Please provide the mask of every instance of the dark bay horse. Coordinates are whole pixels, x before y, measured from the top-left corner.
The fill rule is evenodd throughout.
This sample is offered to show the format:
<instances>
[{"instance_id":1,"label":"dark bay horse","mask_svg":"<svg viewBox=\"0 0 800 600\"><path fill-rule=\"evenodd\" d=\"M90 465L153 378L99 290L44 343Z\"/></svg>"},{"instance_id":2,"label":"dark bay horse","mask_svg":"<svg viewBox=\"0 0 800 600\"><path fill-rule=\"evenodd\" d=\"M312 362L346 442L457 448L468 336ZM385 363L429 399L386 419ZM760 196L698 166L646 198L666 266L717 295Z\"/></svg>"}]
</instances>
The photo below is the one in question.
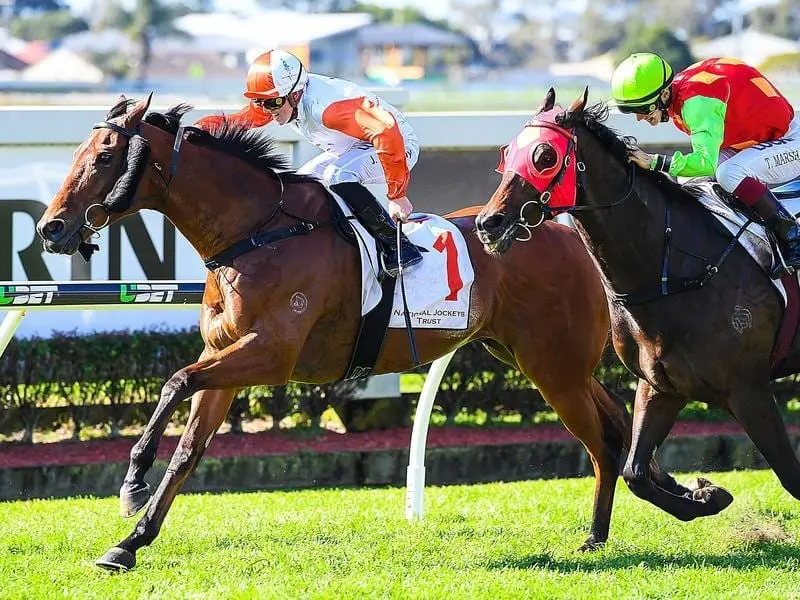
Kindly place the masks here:
<instances>
[{"instance_id":1,"label":"dark bay horse","mask_svg":"<svg viewBox=\"0 0 800 600\"><path fill-rule=\"evenodd\" d=\"M181 117L190 107L181 104L165 113L148 112L149 100L119 102L76 150L71 170L38 226L46 251L67 254L83 251L91 233L141 209L154 209L169 218L205 260L259 231L284 231L310 221L318 224L312 233L281 239L235 258L232 265L209 271L200 319L205 348L197 362L178 371L164 384L158 407L131 453L129 469L120 490L121 512L127 517L148 506L131 535L109 550L97 563L108 569L132 569L136 551L154 540L183 481L193 471L240 389L255 385L283 385L289 381L330 382L343 378L360 321L360 271L358 251L330 227L333 213L330 195L317 180L293 172L267 136L227 125L212 133L180 128ZM567 227L547 223L533 243L515 248L500 260L485 254L473 230L477 208L452 218L466 236L475 273L468 330L417 330L420 360L425 364L472 340L482 340L492 354L526 374L590 454L597 480L591 529L583 548L592 549L607 539L615 486L623 451L630 441L630 418L623 404L612 398L592 376L606 343L610 325L602 280L578 236ZM162 481L152 496L144 477L154 460L158 443L176 406L192 396L188 422ZM374 373L401 372L413 367L405 332L394 328L388 334ZM306 300L300 305L293 301L299 291Z\"/></svg>"},{"instance_id":2,"label":"dark bay horse","mask_svg":"<svg viewBox=\"0 0 800 600\"><path fill-rule=\"evenodd\" d=\"M490 252L507 251L518 231L560 210L569 210L584 241L603 272L610 301L614 347L628 369L639 377L633 420L632 445L622 476L633 492L683 521L717 513L733 501L729 493L702 480L703 487L690 493L676 493L657 484L648 468L649 460L670 431L680 410L692 399L728 410L751 438L788 492L800 500L800 465L769 387L771 379L794 372L792 355L780 365L771 367L771 356L784 309L781 297L764 272L698 202L692 191L655 172L642 170L626 160L634 140L618 135L603 123L608 110L602 105L586 108L586 92L565 111L555 106L555 92L551 89L542 107L524 128L526 147L515 142L505 156L503 181L476 220L479 236Z\"/></svg>"}]
</instances>

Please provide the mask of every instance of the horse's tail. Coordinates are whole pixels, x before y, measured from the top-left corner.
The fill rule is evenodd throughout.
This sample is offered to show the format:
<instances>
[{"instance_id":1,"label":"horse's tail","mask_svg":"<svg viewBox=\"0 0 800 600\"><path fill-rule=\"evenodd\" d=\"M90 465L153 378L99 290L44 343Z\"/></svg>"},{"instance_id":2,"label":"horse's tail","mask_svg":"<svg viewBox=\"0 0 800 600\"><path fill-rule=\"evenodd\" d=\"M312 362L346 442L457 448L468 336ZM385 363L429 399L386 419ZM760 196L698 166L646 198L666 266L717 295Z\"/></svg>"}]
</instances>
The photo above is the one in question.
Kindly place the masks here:
<instances>
[{"instance_id":1,"label":"horse's tail","mask_svg":"<svg viewBox=\"0 0 800 600\"><path fill-rule=\"evenodd\" d=\"M596 379L592 377L590 384L591 395L599 409L598 413L602 420L605 440L620 457L622 463L631 444L632 426L632 418L624 401Z\"/></svg>"}]
</instances>

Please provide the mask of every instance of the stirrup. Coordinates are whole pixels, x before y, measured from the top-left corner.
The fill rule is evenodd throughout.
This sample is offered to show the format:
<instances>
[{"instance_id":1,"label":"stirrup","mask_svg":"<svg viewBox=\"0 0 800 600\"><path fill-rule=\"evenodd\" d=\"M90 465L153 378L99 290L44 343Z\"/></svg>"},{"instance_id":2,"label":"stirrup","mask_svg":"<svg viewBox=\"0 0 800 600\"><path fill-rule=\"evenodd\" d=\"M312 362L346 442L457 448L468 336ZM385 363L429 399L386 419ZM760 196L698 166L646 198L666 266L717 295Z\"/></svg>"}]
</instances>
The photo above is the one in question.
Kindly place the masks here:
<instances>
[{"instance_id":1,"label":"stirrup","mask_svg":"<svg viewBox=\"0 0 800 600\"><path fill-rule=\"evenodd\" d=\"M770 278L774 280L778 280L783 278L784 276L791 275L795 272L795 268L790 266L779 263L772 270L769 274Z\"/></svg>"},{"instance_id":2,"label":"stirrup","mask_svg":"<svg viewBox=\"0 0 800 600\"><path fill-rule=\"evenodd\" d=\"M792 275L797 270L795 266L787 264L783 256L782 250L776 245L775 252L775 265L770 272L769 275L771 279L776 280L780 279L785 276Z\"/></svg>"},{"instance_id":3,"label":"stirrup","mask_svg":"<svg viewBox=\"0 0 800 600\"><path fill-rule=\"evenodd\" d=\"M382 270L390 277L395 278L399 275L399 266L393 266L391 267L387 266L387 254L382 252L378 254ZM403 270L407 269L419 263L424 259L421 253L403 261ZM396 254L392 252L392 258L396 259Z\"/></svg>"}]
</instances>

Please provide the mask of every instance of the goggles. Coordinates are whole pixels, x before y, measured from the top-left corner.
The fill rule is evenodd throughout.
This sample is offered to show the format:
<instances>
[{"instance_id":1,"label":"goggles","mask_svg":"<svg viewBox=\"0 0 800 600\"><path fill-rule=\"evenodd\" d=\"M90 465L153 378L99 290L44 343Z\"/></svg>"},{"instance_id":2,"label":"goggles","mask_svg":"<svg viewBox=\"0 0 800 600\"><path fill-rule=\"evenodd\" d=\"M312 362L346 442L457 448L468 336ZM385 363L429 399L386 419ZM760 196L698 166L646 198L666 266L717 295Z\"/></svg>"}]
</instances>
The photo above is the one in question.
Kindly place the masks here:
<instances>
[{"instance_id":1,"label":"goggles","mask_svg":"<svg viewBox=\"0 0 800 600\"><path fill-rule=\"evenodd\" d=\"M627 106L619 104L617 106L618 110L622 113L627 114L633 114L648 115L654 112L659 107L655 102L637 106Z\"/></svg>"},{"instance_id":2,"label":"goggles","mask_svg":"<svg viewBox=\"0 0 800 600\"><path fill-rule=\"evenodd\" d=\"M257 98L252 100L253 104L267 110L277 110L281 108L287 101L287 97L278 97L276 98L268 98L270 99Z\"/></svg>"}]
</instances>

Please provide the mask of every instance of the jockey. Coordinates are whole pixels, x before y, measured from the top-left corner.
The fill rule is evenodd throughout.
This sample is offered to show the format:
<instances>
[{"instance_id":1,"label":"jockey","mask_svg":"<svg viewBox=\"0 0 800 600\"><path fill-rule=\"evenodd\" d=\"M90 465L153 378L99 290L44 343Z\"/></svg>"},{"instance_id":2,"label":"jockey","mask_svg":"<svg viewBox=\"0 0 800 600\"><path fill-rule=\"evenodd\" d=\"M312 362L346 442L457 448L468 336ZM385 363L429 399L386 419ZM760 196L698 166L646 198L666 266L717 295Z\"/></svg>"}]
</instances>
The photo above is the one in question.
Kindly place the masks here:
<instances>
[{"instance_id":1,"label":"jockey","mask_svg":"<svg viewBox=\"0 0 800 600\"><path fill-rule=\"evenodd\" d=\"M695 64L673 76L671 66L660 56L649 53L636 53L625 59L614 71L611 83L614 102L621 112L635 114L637 121L645 120L653 126L672 120L676 127L690 136L692 149L689 154L651 155L637 148L630 153L630 159L642 168L661 171L673 176L715 176L720 185L759 215L778 240L785 263L791 267L800 267L800 226L768 188L800 177L800 122L789 102L758 70L734 58L711 58ZM771 275L776 279L786 272L782 266Z\"/></svg>"},{"instance_id":2,"label":"jockey","mask_svg":"<svg viewBox=\"0 0 800 600\"><path fill-rule=\"evenodd\" d=\"M395 277L398 271L395 218L406 221L413 208L406 195L411 169L417 162L419 151L417 136L404 116L399 110L366 90L348 81L308 73L301 61L291 53L276 49L260 55L249 68L244 95L251 102L242 111L226 117L216 115L199 119L197 126L212 130L221 125L223 118L248 127L259 127L275 121L280 126L288 124L307 140L324 151L298 169L299 173L313 174L345 200L363 226L377 239L385 272ZM402 235L401 244L401 258L404 269L423 260L419 250ZM389 214L365 185L385 182L388 186Z\"/></svg>"}]
</instances>

